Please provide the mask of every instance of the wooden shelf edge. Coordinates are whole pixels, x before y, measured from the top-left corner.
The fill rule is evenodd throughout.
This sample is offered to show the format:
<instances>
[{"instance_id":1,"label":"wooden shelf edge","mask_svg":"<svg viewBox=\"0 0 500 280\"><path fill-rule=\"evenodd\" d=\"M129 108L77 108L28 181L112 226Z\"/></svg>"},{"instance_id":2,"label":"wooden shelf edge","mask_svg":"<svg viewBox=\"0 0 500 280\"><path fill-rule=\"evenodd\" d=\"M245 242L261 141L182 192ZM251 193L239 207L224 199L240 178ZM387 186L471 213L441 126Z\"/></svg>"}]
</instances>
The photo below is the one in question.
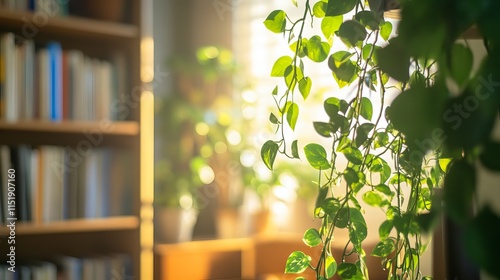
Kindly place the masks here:
<instances>
[{"instance_id":1,"label":"wooden shelf edge","mask_svg":"<svg viewBox=\"0 0 500 280\"><path fill-rule=\"evenodd\" d=\"M135 216L122 216L120 217L115 217L95 219L80 219L61 221L50 222L37 224L18 222L15 223L15 230L16 236L29 235L54 234L74 233L91 232L117 231L120 230L133 230L139 228L139 219ZM1 225L0 234L6 236L9 234L10 230L6 225Z\"/></svg>"},{"instance_id":2,"label":"wooden shelf edge","mask_svg":"<svg viewBox=\"0 0 500 280\"><path fill-rule=\"evenodd\" d=\"M18 11L0 8L0 20L5 25L9 25L18 27L27 34L21 34L27 37L34 32L46 32L71 33L77 36L83 35L107 37L109 38L134 39L139 36L139 30L136 26L129 24L118 23L102 21L94 19L71 16L67 16L63 17L44 14L44 18L36 13L25 11ZM45 22L40 22L41 17L47 20Z\"/></svg>"},{"instance_id":3,"label":"wooden shelf edge","mask_svg":"<svg viewBox=\"0 0 500 280\"><path fill-rule=\"evenodd\" d=\"M60 133L65 134L72 133L70 134L78 133L99 132L104 135L131 136L139 135L139 124L134 121L126 121L114 122L106 120L93 122L79 121L65 121L59 122L39 121L35 120L33 121L16 121L14 122L0 121L0 132L5 131L32 132L39 132Z\"/></svg>"}]
</instances>

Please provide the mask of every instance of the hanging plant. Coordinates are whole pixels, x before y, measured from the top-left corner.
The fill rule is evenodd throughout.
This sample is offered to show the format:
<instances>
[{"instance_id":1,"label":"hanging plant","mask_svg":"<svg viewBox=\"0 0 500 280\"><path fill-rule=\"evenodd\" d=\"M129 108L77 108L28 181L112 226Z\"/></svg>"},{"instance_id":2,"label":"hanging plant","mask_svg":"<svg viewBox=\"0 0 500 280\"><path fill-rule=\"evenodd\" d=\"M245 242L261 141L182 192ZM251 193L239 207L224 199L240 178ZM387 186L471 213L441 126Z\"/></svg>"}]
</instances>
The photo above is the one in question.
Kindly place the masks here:
<instances>
[{"instance_id":1,"label":"hanging plant","mask_svg":"<svg viewBox=\"0 0 500 280\"><path fill-rule=\"evenodd\" d=\"M304 252L293 252L287 260L285 272L295 274L312 268L317 279L328 279L337 274L342 279L369 279L366 263L367 254L379 258L390 279L431 279L420 273L420 258L426 247L421 235L432 230L442 212L464 228L470 255L480 265L493 275L499 275L498 266L493 264L500 246L493 236L500 236L500 219L487 206L476 215L470 215L476 190L476 166L478 161L492 170L500 171L500 144L490 139L493 125L498 118L500 95L498 89L500 57L495 47L500 42L500 34L494 30L500 23L492 11L500 7L496 2L463 0L457 1L438 0L403 1L397 35L391 22L384 17L385 9L399 6L392 1L327 0L295 2L303 11L303 17L291 19L284 10L273 10L263 22L267 29L287 38L292 54L278 57L271 70L271 76L281 78L286 87L275 87L272 94L278 113L271 113L269 120L277 127L277 139L269 140L261 147L261 158L271 170L278 154L297 159L301 147L310 166L318 171L317 187L318 193L314 215L323 222L321 227L307 230L303 238L306 246L322 248L316 262ZM310 60L320 67L328 67L340 91L324 94L323 108L327 117L316 121L312 125L319 136L329 139L329 144L303 143L289 137L285 130L295 130L301 111L298 98L306 100L314 91L314 78L309 76L304 60ZM473 25L477 25L484 39L488 52L479 71L472 73L472 53L468 45L456 43L460 36ZM340 259L334 259L332 252L335 232L347 230L349 236ZM381 209L386 217L377 229L368 229L364 215L371 208ZM371 252L365 252L363 244L369 230L379 232L379 241ZM306 31L314 24L321 24L321 33L305 38ZM346 261L346 256L357 255L355 262ZM486 87L490 90L488 96L477 91ZM334 43L340 40L345 47L338 49ZM444 185L442 197L435 194Z\"/></svg>"}]
</instances>

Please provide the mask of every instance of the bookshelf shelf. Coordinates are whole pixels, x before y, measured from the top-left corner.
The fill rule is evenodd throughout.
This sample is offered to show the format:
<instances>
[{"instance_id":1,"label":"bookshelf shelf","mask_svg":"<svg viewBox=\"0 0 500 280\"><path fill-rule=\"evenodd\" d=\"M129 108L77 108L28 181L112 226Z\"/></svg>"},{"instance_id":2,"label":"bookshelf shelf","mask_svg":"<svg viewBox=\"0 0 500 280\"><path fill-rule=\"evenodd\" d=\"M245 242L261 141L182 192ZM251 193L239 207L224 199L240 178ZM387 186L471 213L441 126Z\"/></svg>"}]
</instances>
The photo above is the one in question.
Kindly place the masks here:
<instances>
[{"instance_id":1,"label":"bookshelf shelf","mask_svg":"<svg viewBox=\"0 0 500 280\"><path fill-rule=\"evenodd\" d=\"M92 38L97 38L103 40L130 39L136 39L139 35L139 31L138 26L127 24L108 22L71 16L61 17L46 15L44 16L45 22L35 18L36 14L32 12L16 11L9 10L4 8L0 8L0 22L2 22L2 26L11 28L20 34L26 33L29 35L36 31L44 34L55 34L58 36L64 36ZM31 29L26 29L30 26Z\"/></svg>"},{"instance_id":2,"label":"bookshelf shelf","mask_svg":"<svg viewBox=\"0 0 500 280\"><path fill-rule=\"evenodd\" d=\"M11 137L0 137L0 144L5 145L30 144L34 146L39 145L76 145L82 141L86 141L95 146L129 147L133 145L139 134L139 123L136 121L124 121L118 122L102 121L94 122L72 121L55 122L43 121L20 121L12 122L0 121L0 133Z\"/></svg>"},{"instance_id":3,"label":"bookshelf shelf","mask_svg":"<svg viewBox=\"0 0 500 280\"><path fill-rule=\"evenodd\" d=\"M46 223L34 224L18 222L16 225L16 235L20 236L25 235L57 234L73 233L114 231L133 230L137 229L139 225L139 219L135 216L125 216L121 217L114 217L98 219L80 219L61 221ZM8 228L4 225L0 231L0 235L8 236Z\"/></svg>"},{"instance_id":4,"label":"bookshelf shelf","mask_svg":"<svg viewBox=\"0 0 500 280\"><path fill-rule=\"evenodd\" d=\"M104 135L129 136L136 136L139 132L139 124L134 121L110 122L109 121L95 122L73 121L54 122L42 121L22 121L10 122L0 121L0 132L4 131L15 132L27 132L38 133L45 132L65 134L69 134L82 133L86 131L98 131Z\"/></svg>"}]
</instances>

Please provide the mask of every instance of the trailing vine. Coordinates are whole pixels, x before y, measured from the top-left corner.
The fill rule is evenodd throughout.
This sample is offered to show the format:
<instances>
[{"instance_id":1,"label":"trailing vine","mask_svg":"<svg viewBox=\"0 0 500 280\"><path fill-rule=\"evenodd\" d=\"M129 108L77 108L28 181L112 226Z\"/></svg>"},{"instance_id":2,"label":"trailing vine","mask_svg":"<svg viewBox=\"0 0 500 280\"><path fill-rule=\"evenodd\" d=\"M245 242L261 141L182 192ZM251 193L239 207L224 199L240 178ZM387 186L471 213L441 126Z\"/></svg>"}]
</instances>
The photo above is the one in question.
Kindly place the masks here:
<instances>
[{"instance_id":1,"label":"trailing vine","mask_svg":"<svg viewBox=\"0 0 500 280\"><path fill-rule=\"evenodd\" d=\"M328 93L322 106L328 118L313 122L315 132L331 140L329 144L308 143L302 147L308 163L319 172L317 181L318 193L314 215L322 221L321 227L308 229L302 238L307 246L322 248L317 261L313 263L311 256L299 251L293 252L287 260L285 272L297 275L311 268L318 279L328 279L336 275L343 279L369 279L366 263L367 255L379 257L389 279L431 279L420 272L420 257L427 247L421 235L433 229L442 211L467 231L467 247L483 245L478 241L486 237L497 250L499 244L484 227L486 223L494 224L492 232L500 234L498 217L487 207L476 216L470 216L476 184L474 163L479 160L490 169L500 172L500 144L490 139L493 124L498 117L500 95L494 86L488 100L476 99L478 108L457 120L448 111L456 112L456 104L466 104L483 78L499 75L499 55L495 48L500 38L491 28L500 24L485 6L500 6L486 1L478 8L473 0L402 1L401 19L396 36L391 22L384 17L384 1L339 0L291 1L304 8L302 17L292 20L283 9L272 11L264 22L267 29L287 38L292 54L279 57L272 67L271 76L282 78L286 87L283 92L277 85L272 92L278 114L270 114L270 122L277 126L277 139L269 140L262 146L261 157L271 171L277 154L281 153L290 158L299 159L299 141L286 135L285 129L295 129L301 108L296 101L298 92L305 101L313 90L313 78L308 76L304 64L307 59L329 68L338 87L353 90L347 94L344 90ZM455 42L473 24L478 24L489 52L480 70L472 74L472 53L468 45ZM363 243L368 233L365 212L369 208L382 209L386 220L378 227L379 241L371 252L366 252ZM335 232L347 231L349 237L340 259L335 259L332 253ZM472 258L494 276L499 270L489 260L472 249ZM305 28L314 25L319 20L321 24L321 34L305 38ZM339 39L346 48L335 50L332 43ZM493 257L493 249L483 246L486 256ZM485 232L469 230L472 225L482 228ZM443 197L435 190L444 186ZM452 94L452 87L458 88L459 95Z\"/></svg>"}]
</instances>

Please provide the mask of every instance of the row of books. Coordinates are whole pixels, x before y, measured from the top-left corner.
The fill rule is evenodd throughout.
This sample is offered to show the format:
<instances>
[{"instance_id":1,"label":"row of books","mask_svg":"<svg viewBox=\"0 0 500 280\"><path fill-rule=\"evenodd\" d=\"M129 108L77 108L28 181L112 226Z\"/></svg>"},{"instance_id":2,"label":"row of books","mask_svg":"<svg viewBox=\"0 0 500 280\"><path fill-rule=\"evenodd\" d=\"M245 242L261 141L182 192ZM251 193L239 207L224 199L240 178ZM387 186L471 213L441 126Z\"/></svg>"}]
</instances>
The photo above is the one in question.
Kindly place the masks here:
<instances>
[{"instance_id":1,"label":"row of books","mask_svg":"<svg viewBox=\"0 0 500 280\"><path fill-rule=\"evenodd\" d=\"M23 11L41 12L45 13L49 16L63 16L68 15L68 5L70 0L0 0L0 7L10 10Z\"/></svg>"},{"instance_id":2,"label":"row of books","mask_svg":"<svg viewBox=\"0 0 500 280\"><path fill-rule=\"evenodd\" d=\"M1 34L0 42L0 119L8 121L42 119L56 122L63 120L81 120L92 121L104 119L117 120L119 107L125 91L126 76L125 72L126 64L124 56L116 53L110 61L87 57L81 50L63 50L60 42L50 42L42 46L35 46L34 41L18 39L13 33Z\"/></svg>"},{"instance_id":3,"label":"row of books","mask_svg":"<svg viewBox=\"0 0 500 280\"><path fill-rule=\"evenodd\" d=\"M80 218L99 218L132 214L132 188L133 180L130 176L132 167L131 152L104 148L83 149L68 147L42 146L35 148L25 145L14 147L0 146L0 211L1 221L5 223L14 216L20 221L38 223ZM15 195L15 213L11 212L13 208L8 202L11 190ZM11 180L9 186L9 176L14 172L16 180Z\"/></svg>"},{"instance_id":4,"label":"row of books","mask_svg":"<svg viewBox=\"0 0 500 280\"><path fill-rule=\"evenodd\" d=\"M114 255L92 258L87 258L61 257L55 262L34 262L18 266L16 265L14 272L8 270L9 266L4 264L0 265L0 279L9 280L30 280L34 279L45 280L117 280L134 279L132 263L129 255Z\"/></svg>"}]
</instances>

